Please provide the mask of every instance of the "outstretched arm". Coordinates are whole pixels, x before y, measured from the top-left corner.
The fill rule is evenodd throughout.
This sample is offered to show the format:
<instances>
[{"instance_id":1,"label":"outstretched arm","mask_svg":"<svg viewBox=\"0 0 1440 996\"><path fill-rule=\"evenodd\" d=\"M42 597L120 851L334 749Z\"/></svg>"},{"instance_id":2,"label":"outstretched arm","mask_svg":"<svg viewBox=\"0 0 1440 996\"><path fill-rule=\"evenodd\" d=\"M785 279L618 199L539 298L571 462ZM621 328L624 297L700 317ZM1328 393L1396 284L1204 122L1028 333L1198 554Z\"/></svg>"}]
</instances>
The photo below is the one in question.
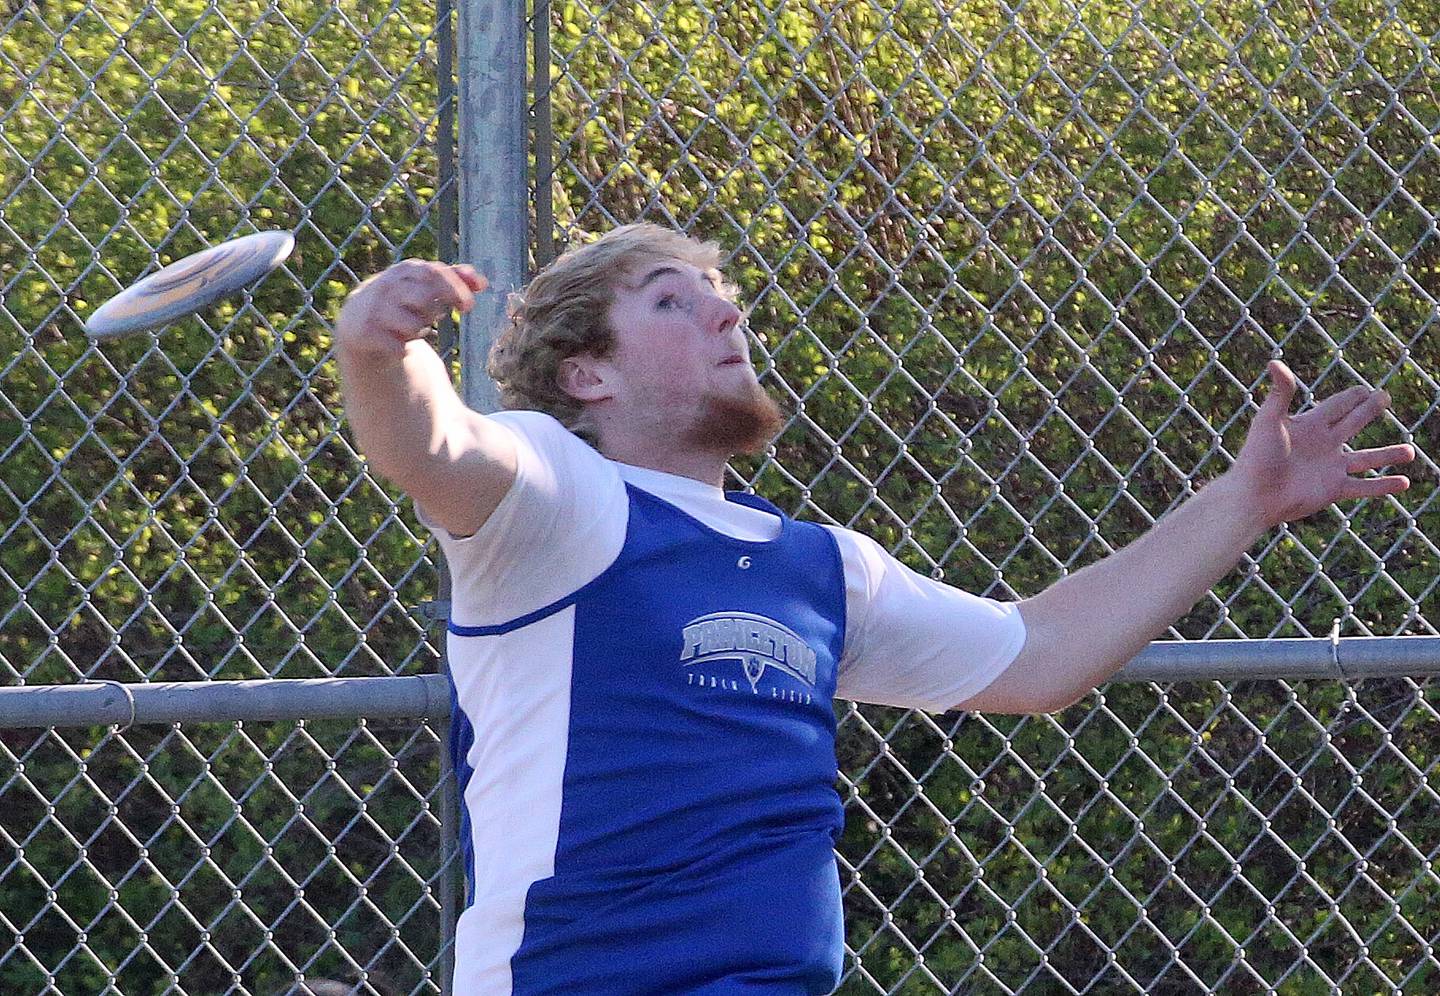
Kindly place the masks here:
<instances>
[{"instance_id":1,"label":"outstretched arm","mask_svg":"<svg viewBox=\"0 0 1440 996\"><path fill-rule=\"evenodd\" d=\"M1267 531L1284 522L1306 517L1337 501L1394 494L1410 486L1406 476L1352 477L1414 459L1414 450L1407 443L1353 452L1345 445L1389 406L1388 394L1357 387L1335 394L1299 417L1288 414L1297 383L1287 365L1273 360L1268 369L1272 386L1232 467L1127 547L1057 583L1019 605L1027 632L1024 650L998 679L962 707L999 712L1050 712L1071 704L1107 679L1195 604Z\"/></svg>"},{"instance_id":2,"label":"outstretched arm","mask_svg":"<svg viewBox=\"0 0 1440 996\"><path fill-rule=\"evenodd\" d=\"M337 322L336 339L346 413L361 451L374 468L409 494L431 519L455 535L469 535L481 527L515 480L516 458L513 440L504 430L466 406L454 390L442 360L424 339L453 310L469 311L487 281L470 267L407 259L359 285L348 297Z\"/></svg>"}]
</instances>

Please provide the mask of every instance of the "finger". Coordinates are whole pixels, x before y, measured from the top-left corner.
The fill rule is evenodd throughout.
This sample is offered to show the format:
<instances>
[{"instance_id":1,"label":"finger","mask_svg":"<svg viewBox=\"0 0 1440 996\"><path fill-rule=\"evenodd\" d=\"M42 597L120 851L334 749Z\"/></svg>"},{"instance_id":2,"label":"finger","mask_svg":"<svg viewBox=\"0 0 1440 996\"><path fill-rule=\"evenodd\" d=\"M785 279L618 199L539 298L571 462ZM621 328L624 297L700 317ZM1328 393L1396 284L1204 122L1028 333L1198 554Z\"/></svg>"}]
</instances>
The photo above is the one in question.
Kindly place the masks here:
<instances>
[{"instance_id":1,"label":"finger","mask_svg":"<svg viewBox=\"0 0 1440 996\"><path fill-rule=\"evenodd\" d=\"M396 283L388 292L440 316L458 308L467 309L473 302L473 292L451 265L428 260L409 259L394 266Z\"/></svg>"},{"instance_id":2,"label":"finger","mask_svg":"<svg viewBox=\"0 0 1440 996\"><path fill-rule=\"evenodd\" d=\"M393 340L402 348L405 341L425 337L436 322L424 308L403 299L395 299L378 306L374 311L366 324L384 334L385 338Z\"/></svg>"},{"instance_id":3,"label":"finger","mask_svg":"<svg viewBox=\"0 0 1440 996\"><path fill-rule=\"evenodd\" d=\"M408 295L394 300L392 310L402 317L401 322L408 325L417 322L424 324L432 321L437 310L430 302L434 299Z\"/></svg>"},{"instance_id":4,"label":"finger","mask_svg":"<svg viewBox=\"0 0 1440 996\"><path fill-rule=\"evenodd\" d=\"M1408 477L1401 475L1389 475L1389 476L1369 478L1348 478L1341 489L1340 500L1344 500L1379 497L1400 493L1409 488L1410 482Z\"/></svg>"},{"instance_id":5,"label":"finger","mask_svg":"<svg viewBox=\"0 0 1440 996\"><path fill-rule=\"evenodd\" d=\"M450 271L448 266L437 266L408 280L396 297L397 303L415 314L424 326L432 326L458 309L468 311L473 305L474 295L461 279Z\"/></svg>"},{"instance_id":6,"label":"finger","mask_svg":"<svg viewBox=\"0 0 1440 996\"><path fill-rule=\"evenodd\" d=\"M1382 390L1372 392L1333 426L1335 433L1342 439L1351 439L1390 406L1390 395Z\"/></svg>"},{"instance_id":7,"label":"finger","mask_svg":"<svg viewBox=\"0 0 1440 996\"><path fill-rule=\"evenodd\" d=\"M444 283L444 289L441 293L441 304L446 305L447 313L456 310L467 312L474 306L474 296L478 289L462 273L460 267L448 265L439 265L436 269L437 274L441 277ZM477 272L473 277L483 280Z\"/></svg>"},{"instance_id":8,"label":"finger","mask_svg":"<svg viewBox=\"0 0 1440 996\"><path fill-rule=\"evenodd\" d=\"M1343 418L1370 395L1370 389L1362 385L1357 385L1325 398L1313 410L1313 414L1321 416L1326 426L1333 426Z\"/></svg>"},{"instance_id":9,"label":"finger","mask_svg":"<svg viewBox=\"0 0 1440 996\"><path fill-rule=\"evenodd\" d=\"M1266 368L1271 381L1271 387L1256 419L1276 420L1284 418L1288 414L1296 389L1296 379L1289 367L1281 361L1272 359Z\"/></svg>"},{"instance_id":10,"label":"finger","mask_svg":"<svg viewBox=\"0 0 1440 996\"><path fill-rule=\"evenodd\" d=\"M1407 463L1415 459L1415 449L1409 444L1397 444L1389 446L1356 451L1346 454L1346 473L1351 474L1362 474L1384 467Z\"/></svg>"},{"instance_id":11,"label":"finger","mask_svg":"<svg viewBox=\"0 0 1440 996\"><path fill-rule=\"evenodd\" d=\"M408 300L398 301L395 306L397 318L392 327L394 331L407 337L422 337L440 321L448 312L427 302Z\"/></svg>"},{"instance_id":12,"label":"finger","mask_svg":"<svg viewBox=\"0 0 1440 996\"><path fill-rule=\"evenodd\" d=\"M469 264L458 264L451 269L463 281L472 292L477 293L484 291L489 285L488 279Z\"/></svg>"}]
</instances>

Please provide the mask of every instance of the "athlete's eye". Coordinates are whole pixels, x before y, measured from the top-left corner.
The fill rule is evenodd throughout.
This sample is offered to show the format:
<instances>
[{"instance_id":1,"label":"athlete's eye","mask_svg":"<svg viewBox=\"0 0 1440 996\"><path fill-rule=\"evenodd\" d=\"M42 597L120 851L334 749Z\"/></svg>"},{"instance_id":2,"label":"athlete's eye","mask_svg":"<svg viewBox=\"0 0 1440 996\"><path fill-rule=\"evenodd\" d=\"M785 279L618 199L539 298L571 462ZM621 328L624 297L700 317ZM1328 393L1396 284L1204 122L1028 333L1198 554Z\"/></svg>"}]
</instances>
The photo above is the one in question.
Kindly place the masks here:
<instances>
[{"instance_id":1,"label":"athlete's eye","mask_svg":"<svg viewBox=\"0 0 1440 996\"><path fill-rule=\"evenodd\" d=\"M676 300L674 296L668 294L661 297L657 302L657 307L663 309L668 309L674 306Z\"/></svg>"}]
</instances>

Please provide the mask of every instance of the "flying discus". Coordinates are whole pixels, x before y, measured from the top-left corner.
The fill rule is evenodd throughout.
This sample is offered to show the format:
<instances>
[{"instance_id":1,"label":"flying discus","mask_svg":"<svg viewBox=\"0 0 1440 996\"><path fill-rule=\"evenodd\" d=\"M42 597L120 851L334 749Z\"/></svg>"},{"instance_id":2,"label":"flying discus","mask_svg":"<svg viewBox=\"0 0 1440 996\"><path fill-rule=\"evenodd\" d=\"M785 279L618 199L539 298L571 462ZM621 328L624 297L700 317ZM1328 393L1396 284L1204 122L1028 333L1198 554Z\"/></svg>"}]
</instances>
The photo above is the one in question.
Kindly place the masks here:
<instances>
[{"instance_id":1,"label":"flying discus","mask_svg":"<svg viewBox=\"0 0 1440 996\"><path fill-rule=\"evenodd\" d=\"M292 252L295 241L292 233L285 231L267 231L233 239L183 258L136 282L105 302L87 320L85 329L92 338L108 339L154 329L206 308L218 300L253 283L279 266Z\"/></svg>"}]
</instances>

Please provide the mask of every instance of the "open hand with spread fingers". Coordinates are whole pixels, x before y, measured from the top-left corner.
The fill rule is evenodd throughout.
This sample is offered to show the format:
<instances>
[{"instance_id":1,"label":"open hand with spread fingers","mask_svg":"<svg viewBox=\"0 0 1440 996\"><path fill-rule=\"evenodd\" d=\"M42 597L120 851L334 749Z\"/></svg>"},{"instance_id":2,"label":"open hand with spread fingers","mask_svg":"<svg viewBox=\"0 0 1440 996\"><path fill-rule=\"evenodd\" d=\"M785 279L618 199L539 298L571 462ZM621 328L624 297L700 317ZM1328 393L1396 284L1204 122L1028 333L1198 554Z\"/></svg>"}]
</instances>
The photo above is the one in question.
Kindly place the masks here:
<instances>
[{"instance_id":1,"label":"open hand with spread fingers","mask_svg":"<svg viewBox=\"0 0 1440 996\"><path fill-rule=\"evenodd\" d=\"M1272 388L1258 412L1230 474L1243 481L1253 494L1256 512L1266 528L1309 516L1338 501L1396 494L1409 488L1410 480L1404 475L1363 476L1384 468L1413 461L1416 451L1409 443L1359 450L1350 449L1349 442L1391 405L1386 391L1356 386L1332 395L1301 415L1289 414L1296 387L1296 377L1286 364L1275 359L1267 366Z\"/></svg>"}]
</instances>

